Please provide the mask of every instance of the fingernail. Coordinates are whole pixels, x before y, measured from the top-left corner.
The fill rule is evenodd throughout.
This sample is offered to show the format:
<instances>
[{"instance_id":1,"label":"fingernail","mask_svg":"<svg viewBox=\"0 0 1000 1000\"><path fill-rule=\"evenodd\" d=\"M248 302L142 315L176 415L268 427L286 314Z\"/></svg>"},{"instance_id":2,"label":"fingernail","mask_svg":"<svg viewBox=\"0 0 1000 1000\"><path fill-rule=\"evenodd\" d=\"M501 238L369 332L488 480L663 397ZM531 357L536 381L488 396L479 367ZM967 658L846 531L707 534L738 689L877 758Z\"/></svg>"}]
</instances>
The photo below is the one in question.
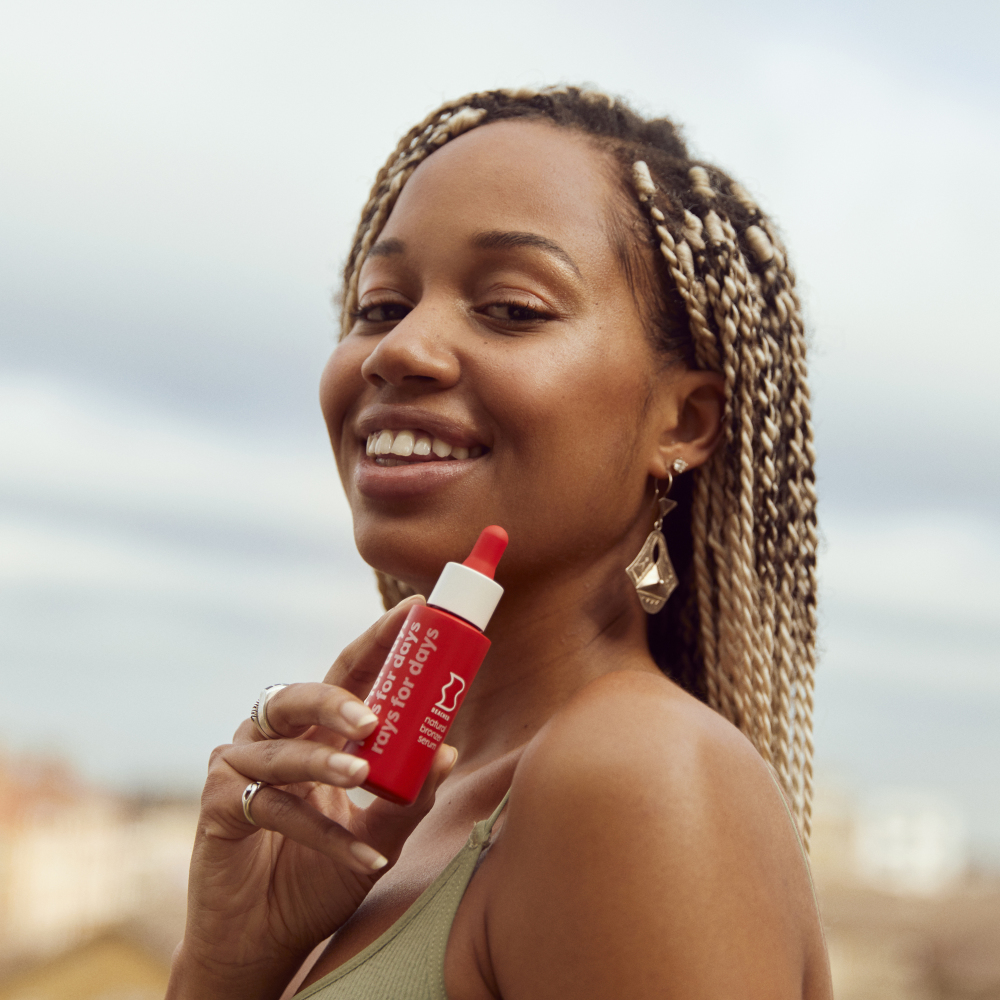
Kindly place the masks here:
<instances>
[{"instance_id":1,"label":"fingernail","mask_svg":"<svg viewBox=\"0 0 1000 1000\"><path fill-rule=\"evenodd\" d=\"M337 775L352 779L360 780L362 770L367 771L369 766L368 762L360 758L344 753L332 753L328 759L328 767Z\"/></svg>"},{"instance_id":2,"label":"fingernail","mask_svg":"<svg viewBox=\"0 0 1000 1000\"><path fill-rule=\"evenodd\" d=\"M370 725L377 721L377 716L368 709L367 706L360 702L344 701L340 707L340 712L342 716L350 725L360 728Z\"/></svg>"},{"instance_id":3,"label":"fingernail","mask_svg":"<svg viewBox=\"0 0 1000 1000\"><path fill-rule=\"evenodd\" d=\"M351 844L349 849L354 856L363 864L371 870L378 870L384 867L388 864L388 860L374 849L364 843L356 841Z\"/></svg>"}]
</instances>

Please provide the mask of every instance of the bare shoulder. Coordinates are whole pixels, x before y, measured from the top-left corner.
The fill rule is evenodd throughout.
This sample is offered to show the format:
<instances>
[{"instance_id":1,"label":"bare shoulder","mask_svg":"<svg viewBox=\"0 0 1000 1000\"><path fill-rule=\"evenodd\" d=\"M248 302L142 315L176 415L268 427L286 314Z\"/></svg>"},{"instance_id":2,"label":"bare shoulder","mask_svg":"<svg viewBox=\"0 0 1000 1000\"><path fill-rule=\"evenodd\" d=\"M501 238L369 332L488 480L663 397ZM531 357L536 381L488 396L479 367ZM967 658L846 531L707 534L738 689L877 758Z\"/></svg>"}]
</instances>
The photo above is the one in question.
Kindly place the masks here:
<instances>
[{"instance_id":1,"label":"bare shoulder","mask_svg":"<svg viewBox=\"0 0 1000 1000\"><path fill-rule=\"evenodd\" d=\"M664 678L645 672L622 671L601 677L577 694L537 735L517 768L505 823L490 861L503 871L504 891L489 902L490 949L501 994L507 999L571 995L710 996L826 997L825 955L806 864L784 802L761 757L735 727Z\"/></svg>"},{"instance_id":2,"label":"bare shoulder","mask_svg":"<svg viewBox=\"0 0 1000 1000\"><path fill-rule=\"evenodd\" d=\"M617 831L641 820L683 842L692 831L700 844L708 831L724 840L752 837L757 826L764 827L769 839L784 833L798 856L798 846L784 804L764 761L743 734L725 719L663 677L636 671L621 671L603 676L580 691L535 738L518 768L512 796L533 811L535 794L560 805L562 814L581 820L603 810L602 828Z\"/></svg>"}]
</instances>

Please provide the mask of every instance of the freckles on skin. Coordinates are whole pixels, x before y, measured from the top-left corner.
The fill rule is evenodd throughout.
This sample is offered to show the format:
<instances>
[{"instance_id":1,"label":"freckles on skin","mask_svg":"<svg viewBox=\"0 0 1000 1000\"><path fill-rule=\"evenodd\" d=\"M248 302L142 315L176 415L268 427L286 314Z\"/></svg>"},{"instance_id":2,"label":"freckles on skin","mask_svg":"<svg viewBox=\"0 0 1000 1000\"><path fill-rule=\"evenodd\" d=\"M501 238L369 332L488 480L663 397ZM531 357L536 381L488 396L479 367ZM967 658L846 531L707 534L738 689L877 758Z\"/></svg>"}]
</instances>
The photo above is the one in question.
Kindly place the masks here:
<instances>
[{"instance_id":1,"label":"freckles on skin","mask_svg":"<svg viewBox=\"0 0 1000 1000\"><path fill-rule=\"evenodd\" d=\"M606 155L580 136L540 123L507 122L488 125L457 138L427 159L409 179L380 237L406 249L368 259L358 287L362 305L374 288L408 307L402 320L382 327L358 326L338 345L323 377L323 406L342 479L354 512L358 546L376 566L393 545L413 546L414 527L428 549L446 550L445 533L472 534L488 522L504 524L513 540L504 564L509 573L518 562L551 559L613 544L642 514L650 433L643 420L657 362L603 222L616 197ZM381 403L425 408L476 430L492 450L460 482L403 506L380 505L357 493L355 471L365 459L356 439L355 418L367 408ZM483 318L481 307L494 299L521 295L536 300L551 314L544 322L508 329ZM475 249L477 235L485 232L536 234L559 245L572 259L575 268L535 248ZM378 374L373 351L392 361L394 382L362 377L361 366ZM444 357L458 374L452 385L435 380L426 373Z\"/></svg>"}]
</instances>

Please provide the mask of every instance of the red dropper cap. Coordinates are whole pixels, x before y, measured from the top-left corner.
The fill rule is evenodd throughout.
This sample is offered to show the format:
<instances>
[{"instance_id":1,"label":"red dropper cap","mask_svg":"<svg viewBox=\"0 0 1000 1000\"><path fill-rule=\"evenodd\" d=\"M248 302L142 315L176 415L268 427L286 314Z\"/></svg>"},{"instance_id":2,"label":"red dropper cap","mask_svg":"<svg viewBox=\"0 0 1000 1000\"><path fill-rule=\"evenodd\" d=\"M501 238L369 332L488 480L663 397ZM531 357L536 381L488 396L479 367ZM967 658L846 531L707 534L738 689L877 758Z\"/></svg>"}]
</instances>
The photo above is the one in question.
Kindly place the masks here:
<instances>
[{"instance_id":1,"label":"red dropper cap","mask_svg":"<svg viewBox=\"0 0 1000 1000\"><path fill-rule=\"evenodd\" d=\"M493 578L496 567L508 543L507 531L498 526L489 526L482 531L471 553L464 563L447 562L427 601L428 605L442 609L458 616L481 630L485 629L503 593L503 589Z\"/></svg>"},{"instance_id":2,"label":"red dropper cap","mask_svg":"<svg viewBox=\"0 0 1000 1000\"><path fill-rule=\"evenodd\" d=\"M501 527L494 525L487 527L482 531L469 556L462 564L493 580L496 568L508 544L508 533Z\"/></svg>"}]
</instances>

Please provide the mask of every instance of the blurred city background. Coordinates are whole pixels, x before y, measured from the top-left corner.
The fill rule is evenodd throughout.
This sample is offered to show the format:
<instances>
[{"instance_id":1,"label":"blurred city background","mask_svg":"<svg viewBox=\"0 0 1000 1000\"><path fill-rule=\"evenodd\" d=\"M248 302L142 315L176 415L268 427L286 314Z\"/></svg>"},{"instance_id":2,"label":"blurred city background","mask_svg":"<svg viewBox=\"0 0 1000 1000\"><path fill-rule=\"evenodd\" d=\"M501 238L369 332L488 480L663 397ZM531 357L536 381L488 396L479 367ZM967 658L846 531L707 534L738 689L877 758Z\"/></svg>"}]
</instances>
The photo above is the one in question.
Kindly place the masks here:
<instances>
[{"instance_id":1,"label":"blurred city background","mask_svg":"<svg viewBox=\"0 0 1000 1000\"><path fill-rule=\"evenodd\" d=\"M1000 998L1000 391L1000 326L995 305L1000 223L1000 6L982 0L677 4L674 0L381 3L178 0L144 3L1 0L0 16L0 999L160 997L169 955L181 932L187 859L208 752L231 735L265 683L320 677L339 650L380 612L371 573L358 558L316 400L319 373L335 336L331 293L371 179L400 134L442 100L476 88L585 81L683 123L694 150L734 172L785 230L809 318L823 537L821 663L817 690L815 864L839 998Z\"/></svg>"}]
</instances>

